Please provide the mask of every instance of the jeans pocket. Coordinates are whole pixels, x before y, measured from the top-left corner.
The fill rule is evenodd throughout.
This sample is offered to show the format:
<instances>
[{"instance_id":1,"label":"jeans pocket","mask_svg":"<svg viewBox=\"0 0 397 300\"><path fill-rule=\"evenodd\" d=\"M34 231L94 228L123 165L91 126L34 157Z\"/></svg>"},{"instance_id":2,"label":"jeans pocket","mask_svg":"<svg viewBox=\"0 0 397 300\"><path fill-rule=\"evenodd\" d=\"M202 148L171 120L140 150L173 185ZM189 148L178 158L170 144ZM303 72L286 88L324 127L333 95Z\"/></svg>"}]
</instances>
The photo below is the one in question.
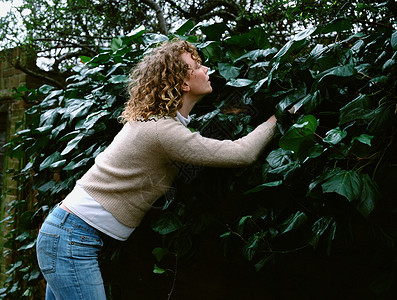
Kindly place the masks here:
<instances>
[{"instance_id":1,"label":"jeans pocket","mask_svg":"<svg viewBox=\"0 0 397 300\"><path fill-rule=\"evenodd\" d=\"M99 236L93 236L88 234L84 235L79 235L75 234L77 235L72 236L72 257L75 258L91 257L98 256L99 251L103 248L103 243Z\"/></svg>"},{"instance_id":2,"label":"jeans pocket","mask_svg":"<svg viewBox=\"0 0 397 300\"><path fill-rule=\"evenodd\" d=\"M43 274L53 273L56 269L56 265L57 249L59 239L59 235L47 233L40 231L37 240L37 256L39 267Z\"/></svg>"}]
</instances>

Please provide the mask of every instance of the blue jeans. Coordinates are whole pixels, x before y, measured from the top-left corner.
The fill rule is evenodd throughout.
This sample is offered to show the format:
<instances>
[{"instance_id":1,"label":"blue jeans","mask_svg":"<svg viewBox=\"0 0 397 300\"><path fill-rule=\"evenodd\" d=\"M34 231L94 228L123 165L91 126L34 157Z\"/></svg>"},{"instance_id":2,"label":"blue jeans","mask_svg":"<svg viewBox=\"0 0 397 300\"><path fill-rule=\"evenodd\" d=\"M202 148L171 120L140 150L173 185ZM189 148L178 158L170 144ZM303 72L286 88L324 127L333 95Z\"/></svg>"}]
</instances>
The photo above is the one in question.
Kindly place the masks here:
<instances>
[{"instance_id":1,"label":"blue jeans","mask_svg":"<svg viewBox=\"0 0 397 300\"><path fill-rule=\"evenodd\" d=\"M106 295L98 261L98 255L103 246L103 242L98 231L86 223L78 217L56 206L48 216L40 229L37 241L36 250L39 267L47 283L46 296L46 300L68 300L83 299L102 300L106 299Z\"/></svg>"}]
</instances>

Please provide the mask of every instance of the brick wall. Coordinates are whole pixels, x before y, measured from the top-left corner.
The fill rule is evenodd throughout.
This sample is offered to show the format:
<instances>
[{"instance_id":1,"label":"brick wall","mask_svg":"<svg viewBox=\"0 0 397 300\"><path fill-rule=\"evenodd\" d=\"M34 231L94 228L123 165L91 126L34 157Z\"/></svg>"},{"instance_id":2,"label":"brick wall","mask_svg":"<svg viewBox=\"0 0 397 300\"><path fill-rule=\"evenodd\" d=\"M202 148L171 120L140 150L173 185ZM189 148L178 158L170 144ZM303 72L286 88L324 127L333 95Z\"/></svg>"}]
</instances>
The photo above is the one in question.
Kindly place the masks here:
<instances>
[{"instance_id":1,"label":"brick wall","mask_svg":"<svg viewBox=\"0 0 397 300\"><path fill-rule=\"evenodd\" d=\"M26 84L27 88L34 88L39 86L43 83L41 80L27 75L23 72L13 67L10 62L13 62L17 59L19 59L22 65L27 65L31 69L36 69L36 55L26 55L21 48L15 48L6 51L0 52L0 105L12 96L12 89L17 88Z\"/></svg>"},{"instance_id":2,"label":"brick wall","mask_svg":"<svg viewBox=\"0 0 397 300\"><path fill-rule=\"evenodd\" d=\"M21 86L25 85L29 88L39 87L40 83L38 80L27 75L21 71L14 68L9 62L18 57L24 57L26 64L26 56L20 48L16 48L8 51L0 53L0 140L0 146L10 140L17 130L22 128L16 128L16 124L24 119L24 113L26 109L26 103L22 100L17 100L12 97L13 90ZM7 215L8 205L19 197L17 186L17 182L13 181L11 176L7 176L6 169L19 169L21 163L18 159L5 158L4 150L0 152L0 171L1 175L0 190L2 196L0 202L0 219L3 220ZM10 259L0 255L0 287L6 278L5 270ZM6 222L0 223L0 250L3 254L3 250L4 237L11 228ZM35 58L32 58L31 65L35 65Z\"/></svg>"}]
</instances>

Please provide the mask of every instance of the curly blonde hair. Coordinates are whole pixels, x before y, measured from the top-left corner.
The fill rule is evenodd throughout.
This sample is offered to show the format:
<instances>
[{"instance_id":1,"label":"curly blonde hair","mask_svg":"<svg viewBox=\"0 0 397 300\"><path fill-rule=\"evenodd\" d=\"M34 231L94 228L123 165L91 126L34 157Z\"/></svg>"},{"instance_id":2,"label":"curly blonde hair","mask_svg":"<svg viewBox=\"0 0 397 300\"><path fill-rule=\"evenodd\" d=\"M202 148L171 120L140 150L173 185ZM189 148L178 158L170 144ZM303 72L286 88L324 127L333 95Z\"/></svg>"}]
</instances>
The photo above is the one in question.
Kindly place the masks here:
<instances>
[{"instance_id":1,"label":"curly blonde hair","mask_svg":"<svg viewBox=\"0 0 397 300\"><path fill-rule=\"evenodd\" d=\"M193 59L201 63L201 60L195 47L187 41L175 40L165 42L143 58L132 71L130 77L130 82L128 85L129 98L121 115L121 119L123 123L134 121L138 119L148 120L152 116L176 116L177 110L182 107L182 85L184 80L188 75L189 65L180 58L181 54L187 52L191 53Z\"/></svg>"}]
</instances>

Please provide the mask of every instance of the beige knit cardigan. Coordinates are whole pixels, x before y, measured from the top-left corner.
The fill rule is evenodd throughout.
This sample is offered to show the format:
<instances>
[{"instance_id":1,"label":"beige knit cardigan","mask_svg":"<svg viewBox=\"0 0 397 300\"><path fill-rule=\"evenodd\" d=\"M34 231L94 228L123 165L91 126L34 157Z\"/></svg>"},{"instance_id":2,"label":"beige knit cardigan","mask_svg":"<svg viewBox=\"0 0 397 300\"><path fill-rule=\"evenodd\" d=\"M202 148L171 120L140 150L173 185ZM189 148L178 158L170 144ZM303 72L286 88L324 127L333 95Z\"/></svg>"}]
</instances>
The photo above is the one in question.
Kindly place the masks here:
<instances>
[{"instance_id":1,"label":"beige knit cardigan","mask_svg":"<svg viewBox=\"0 0 397 300\"><path fill-rule=\"evenodd\" d=\"M202 166L225 167L234 167L248 165L255 161L261 152L271 139L276 131L276 124L272 122L265 122L244 137L234 141L228 140L217 140L203 137L198 133L192 132L175 118L167 117L145 121L137 121L125 124L109 146L95 158L95 163L82 178L79 182L87 192L120 222L130 227L137 227L148 210L152 207L153 203L169 189L178 171L175 162L180 162Z\"/></svg>"}]
</instances>

